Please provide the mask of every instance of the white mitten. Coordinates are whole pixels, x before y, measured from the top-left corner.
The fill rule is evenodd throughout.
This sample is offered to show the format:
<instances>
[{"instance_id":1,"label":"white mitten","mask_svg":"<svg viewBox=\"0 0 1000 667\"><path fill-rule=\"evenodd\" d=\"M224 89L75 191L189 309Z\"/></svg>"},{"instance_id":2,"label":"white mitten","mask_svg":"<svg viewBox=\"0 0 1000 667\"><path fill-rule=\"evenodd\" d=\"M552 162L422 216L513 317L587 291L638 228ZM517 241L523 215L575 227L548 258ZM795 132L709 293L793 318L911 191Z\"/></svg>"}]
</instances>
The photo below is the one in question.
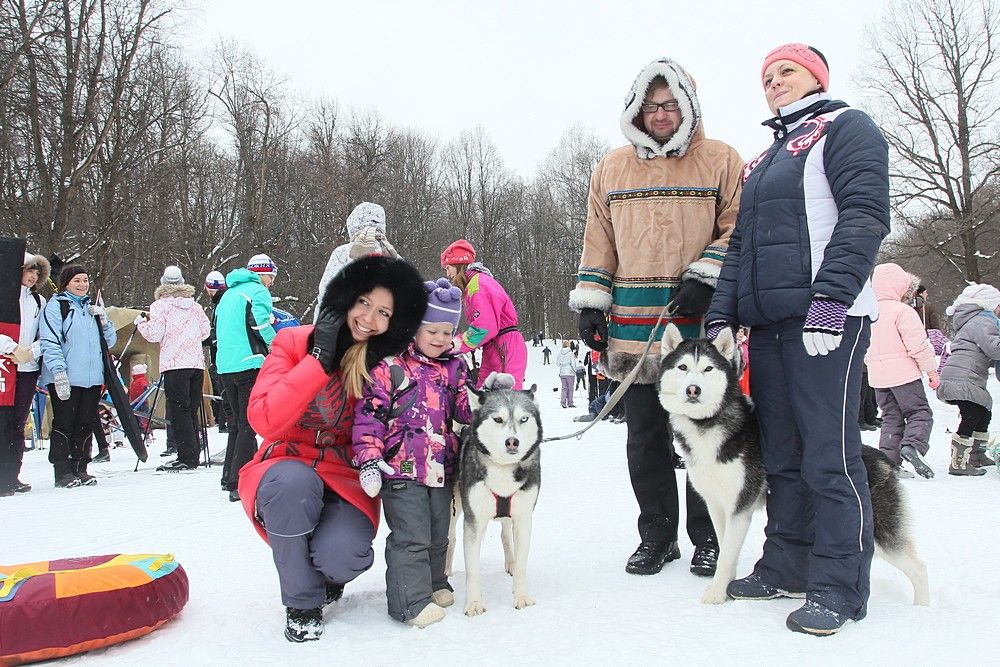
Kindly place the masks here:
<instances>
[{"instance_id":1,"label":"white mitten","mask_svg":"<svg viewBox=\"0 0 1000 667\"><path fill-rule=\"evenodd\" d=\"M376 229L369 227L361 231L352 243L349 253L349 258L355 259L377 253L379 252L379 246L376 237Z\"/></svg>"},{"instance_id":2,"label":"white mitten","mask_svg":"<svg viewBox=\"0 0 1000 667\"><path fill-rule=\"evenodd\" d=\"M94 304L87 307L88 313L96 317L105 317L106 313L105 308L102 306Z\"/></svg>"},{"instance_id":3,"label":"white mitten","mask_svg":"<svg viewBox=\"0 0 1000 667\"><path fill-rule=\"evenodd\" d=\"M482 386L483 390L490 390L513 389L515 382L513 375L507 373L503 373L492 371L487 377Z\"/></svg>"},{"instance_id":4,"label":"white mitten","mask_svg":"<svg viewBox=\"0 0 1000 667\"><path fill-rule=\"evenodd\" d=\"M362 464L359 470L359 479L362 487L366 494L373 498L379 494L382 486L382 473L391 475L395 474L395 470L382 459L373 459Z\"/></svg>"},{"instance_id":5,"label":"white mitten","mask_svg":"<svg viewBox=\"0 0 1000 667\"><path fill-rule=\"evenodd\" d=\"M71 395L71 385L67 374L65 371L61 371L54 374L54 384L57 396L60 400L65 401L69 399Z\"/></svg>"},{"instance_id":6,"label":"white mitten","mask_svg":"<svg viewBox=\"0 0 1000 667\"><path fill-rule=\"evenodd\" d=\"M0 334L0 354L11 354L17 346L19 344L9 336Z\"/></svg>"}]
</instances>

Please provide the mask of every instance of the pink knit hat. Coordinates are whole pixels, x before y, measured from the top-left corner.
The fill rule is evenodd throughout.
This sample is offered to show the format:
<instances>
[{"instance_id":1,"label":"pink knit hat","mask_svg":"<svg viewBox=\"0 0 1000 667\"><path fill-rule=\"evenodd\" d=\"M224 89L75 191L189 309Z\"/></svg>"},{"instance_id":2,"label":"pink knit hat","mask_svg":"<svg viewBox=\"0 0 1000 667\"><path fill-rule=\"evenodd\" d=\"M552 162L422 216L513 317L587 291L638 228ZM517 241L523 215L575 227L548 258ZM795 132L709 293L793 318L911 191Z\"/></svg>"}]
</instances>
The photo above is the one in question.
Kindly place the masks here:
<instances>
[{"instance_id":1,"label":"pink knit hat","mask_svg":"<svg viewBox=\"0 0 1000 667\"><path fill-rule=\"evenodd\" d=\"M818 81L823 91L827 91L829 83L829 69L825 58L817 49L801 43L790 43L778 47L768 53L764 60L761 70L762 81L766 70L774 62L781 60L787 60L797 63L811 73Z\"/></svg>"}]
</instances>

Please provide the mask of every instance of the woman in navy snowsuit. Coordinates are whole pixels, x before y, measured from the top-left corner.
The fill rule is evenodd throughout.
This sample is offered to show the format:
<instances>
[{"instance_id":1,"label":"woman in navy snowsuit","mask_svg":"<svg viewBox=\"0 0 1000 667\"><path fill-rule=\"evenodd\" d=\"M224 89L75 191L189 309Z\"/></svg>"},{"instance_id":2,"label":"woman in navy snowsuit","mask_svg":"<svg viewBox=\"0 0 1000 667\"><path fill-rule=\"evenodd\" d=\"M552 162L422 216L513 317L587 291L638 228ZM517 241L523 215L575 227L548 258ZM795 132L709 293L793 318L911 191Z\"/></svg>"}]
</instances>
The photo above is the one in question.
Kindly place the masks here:
<instances>
[{"instance_id":1,"label":"woman in navy snowsuit","mask_svg":"<svg viewBox=\"0 0 1000 667\"><path fill-rule=\"evenodd\" d=\"M807 602L786 619L789 629L819 635L833 634L849 620L860 620L866 614L873 543L871 501L862 460L858 414L862 364L878 305L868 279L881 241L889 233L889 189L887 144L871 118L828 95L829 69L822 54L803 44L786 44L769 53L761 70L765 96L774 118L766 122L776 139L769 149L746 165L739 215L706 321L710 337L726 326L750 326L751 392L757 407L769 487L765 550L750 576L731 582L727 593L736 600L806 596Z\"/></svg>"}]
</instances>

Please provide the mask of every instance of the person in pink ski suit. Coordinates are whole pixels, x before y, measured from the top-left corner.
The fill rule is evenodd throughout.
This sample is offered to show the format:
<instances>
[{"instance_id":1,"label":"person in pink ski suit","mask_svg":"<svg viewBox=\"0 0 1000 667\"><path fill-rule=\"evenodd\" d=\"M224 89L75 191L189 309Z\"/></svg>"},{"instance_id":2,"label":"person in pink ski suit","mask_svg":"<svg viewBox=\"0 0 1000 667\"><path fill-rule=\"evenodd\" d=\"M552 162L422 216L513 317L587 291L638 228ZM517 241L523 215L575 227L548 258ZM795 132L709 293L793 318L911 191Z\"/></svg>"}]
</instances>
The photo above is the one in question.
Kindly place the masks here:
<instances>
[{"instance_id":1,"label":"person in pink ski suit","mask_svg":"<svg viewBox=\"0 0 1000 667\"><path fill-rule=\"evenodd\" d=\"M482 359L476 384L480 388L492 371L512 374L515 381L514 389L522 390L527 362L527 346L518 328L518 315L510 298L502 286L485 266L476 262L476 251L466 239L459 239L447 247L441 254L441 266L445 269L447 277L463 291L464 311L468 328L455 342L454 352L461 355L482 348Z\"/></svg>"}]
</instances>

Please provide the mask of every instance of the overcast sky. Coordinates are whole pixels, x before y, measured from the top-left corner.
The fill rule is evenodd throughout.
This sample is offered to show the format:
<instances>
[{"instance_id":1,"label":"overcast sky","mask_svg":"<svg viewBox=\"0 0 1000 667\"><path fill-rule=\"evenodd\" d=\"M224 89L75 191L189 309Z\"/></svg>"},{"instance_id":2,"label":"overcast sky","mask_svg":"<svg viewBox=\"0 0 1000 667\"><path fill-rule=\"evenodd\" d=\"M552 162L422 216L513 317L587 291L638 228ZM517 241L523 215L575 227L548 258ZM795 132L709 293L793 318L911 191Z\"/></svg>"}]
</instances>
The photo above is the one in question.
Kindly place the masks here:
<instances>
[{"instance_id":1,"label":"overcast sky","mask_svg":"<svg viewBox=\"0 0 1000 667\"><path fill-rule=\"evenodd\" d=\"M330 2L319 0L205 0L180 28L193 56L206 52L221 38L240 40L288 80L289 89L307 99L322 96L334 98L344 106L377 108L392 125L417 128L446 142L464 129L483 124L509 167L529 177L567 128L576 123L591 128L612 146L625 143L617 124L625 95L642 66L664 55L679 61L697 81L707 136L731 143L747 159L757 155L770 142L770 133L759 124L769 116L758 77L763 56L776 45L800 40L824 52L831 66L831 93L851 104L860 100L853 85L865 32L890 5L886 0L842 0L838 3L722 2L717 0L593 2L587 0L405 1Z\"/></svg>"}]
</instances>

